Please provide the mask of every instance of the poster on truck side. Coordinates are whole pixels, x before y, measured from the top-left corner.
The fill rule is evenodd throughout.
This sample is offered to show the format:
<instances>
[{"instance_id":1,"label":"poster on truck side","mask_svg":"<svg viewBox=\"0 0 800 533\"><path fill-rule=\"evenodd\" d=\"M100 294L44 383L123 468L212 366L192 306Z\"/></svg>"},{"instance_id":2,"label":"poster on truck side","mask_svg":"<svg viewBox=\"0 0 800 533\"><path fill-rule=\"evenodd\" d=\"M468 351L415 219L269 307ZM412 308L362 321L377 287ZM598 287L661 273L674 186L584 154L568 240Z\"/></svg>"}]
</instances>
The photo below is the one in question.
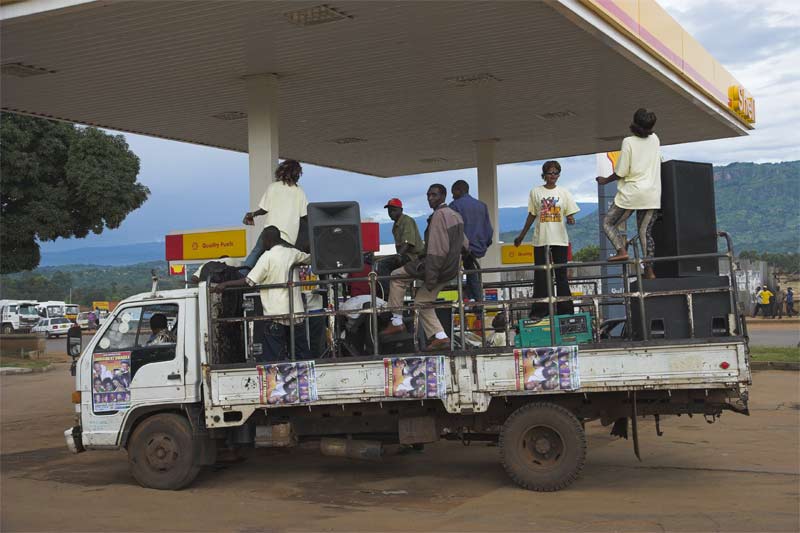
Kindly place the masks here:
<instances>
[{"instance_id":1,"label":"poster on truck side","mask_svg":"<svg viewBox=\"0 0 800 533\"><path fill-rule=\"evenodd\" d=\"M123 352L99 353L93 354L92 363L92 388L93 412L107 412L123 410L130 407L130 383L131 379L130 368L130 351Z\"/></svg>"},{"instance_id":2,"label":"poster on truck side","mask_svg":"<svg viewBox=\"0 0 800 533\"><path fill-rule=\"evenodd\" d=\"M516 389L535 392L540 391L569 390L577 390L580 386L580 381L578 363L578 346L557 346L553 347L523 348L514 350L516 378Z\"/></svg>"},{"instance_id":3,"label":"poster on truck side","mask_svg":"<svg viewBox=\"0 0 800 533\"><path fill-rule=\"evenodd\" d=\"M445 394L445 356L426 356L424 357L408 357L384 358L385 382L385 395L389 397L422 399L431 398L442 398Z\"/></svg>"},{"instance_id":4,"label":"poster on truck side","mask_svg":"<svg viewBox=\"0 0 800 533\"><path fill-rule=\"evenodd\" d=\"M274 405L291 405L312 402L318 399L317 393L314 361L300 361L296 362L277 363L257 366L260 400L261 404Z\"/></svg>"}]
</instances>

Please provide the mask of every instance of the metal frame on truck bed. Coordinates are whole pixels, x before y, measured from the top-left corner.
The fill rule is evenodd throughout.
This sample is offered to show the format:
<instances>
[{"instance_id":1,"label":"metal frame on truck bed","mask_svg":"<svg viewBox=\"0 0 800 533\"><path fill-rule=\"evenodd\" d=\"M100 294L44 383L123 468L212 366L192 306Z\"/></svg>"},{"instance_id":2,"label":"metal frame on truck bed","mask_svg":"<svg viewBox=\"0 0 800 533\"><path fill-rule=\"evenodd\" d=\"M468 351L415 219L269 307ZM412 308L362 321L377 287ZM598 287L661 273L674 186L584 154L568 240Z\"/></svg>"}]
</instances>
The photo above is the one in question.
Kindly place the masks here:
<instances>
[{"instance_id":1,"label":"metal frame on truck bed","mask_svg":"<svg viewBox=\"0 0 800 533\"><path fill-rule=\"evenodd\" d=\"M179 398L167 401L153 393L137 392L136 375L131 383L130 402L101 424L89 398L79 396L79 423L65 433L71 449L127 447L134 477L145 486L174 489L190 484L201 465L213 462L216 448L290 446L317 440L324 454L369 458L379 457L387 444L420 445L441 439L498 441L505 470L518 484L529 489L547 491L562 489L578 477L586 457L585 422L596 420L613 427L612 434L631 438L638 456L637 418L653 414L660 433L660 414L703 414L713 421L724 409L747 414L748 387L751 381L745 324L737 311L733 256L729 237L722 233L729 247L726 253L657 258L652 261L710 257L728 259L731 275L728 286L709 289L644 292L639 257L622 265L623 293L581 296L593 323L591 343L562 347L556 343L555 304L571 298L553 296L550 282L547 298L515 297L513 283L486 284L504 292L498 300L463 303L461 274L456 279L457 302L411 303L402 309L415 319L423 307L449 309L458 315L458 327L453 327L453 350L421 353L415 332L410 353L382 353L378 332L381 313L393 309L377 307L376 287L383 277L299 281L213 293L205 282L196 290L156 292L128 299L115 310L115 318L127 309L148 304L177 305L183 314L175 327L185 361L168 362L174 384L185 387ZM293 341L286 361L254 362L251 350L253 324L267 319L288 318L294 339L295 319L326 317L338 342L343 316L354 311L339 309L334 296L331 307L315 313L290 311L286 316L222 316L222 297L263 288L289 290L318 287L333 293L352 281L367 281L371 287L370 307L354 313L369 316L372 354L348 357L335 347L326 357L303 361L295 359ZM608 301L620 302L646 324L645 298L685 296L690 334L688 339L652 339L644 332L640 341L599 339L600 311ZM542 301L550 307L550 346L514 347L506 334L505 346L486 346L486 324L482 323L477 347L468 347L467 315L474 312L485 318L491 310L504 310L509 318ZM691 299L704 293L728 293L731 304L726 330L711 338L695 338ZM92 348L116 320L109 320L87 348L78 364L78 390L91 397ZM554 268L607 265L602 261L559 265L548 262L544 265L483 269L482 274L524 271L544 272L551 281ZM636 291L630 288L631 277L638 281Z\"/></svg>"}]
</instances>

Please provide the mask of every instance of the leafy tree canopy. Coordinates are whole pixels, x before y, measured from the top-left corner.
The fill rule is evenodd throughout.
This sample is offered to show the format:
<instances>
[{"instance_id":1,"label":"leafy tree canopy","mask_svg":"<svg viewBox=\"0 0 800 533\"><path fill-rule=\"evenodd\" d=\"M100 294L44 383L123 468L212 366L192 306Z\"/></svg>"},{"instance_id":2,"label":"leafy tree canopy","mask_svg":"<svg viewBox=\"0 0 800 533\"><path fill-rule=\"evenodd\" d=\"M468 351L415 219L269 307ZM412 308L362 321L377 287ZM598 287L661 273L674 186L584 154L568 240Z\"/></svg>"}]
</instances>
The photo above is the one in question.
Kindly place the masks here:
<instances>
[{"instance_id":1,"label":"leafy tree canopy","mask_svg":"<svg viewBox=\"0 0 800 533\"><path fill-rule=\"evenodd\" d=\"M5 273L34 269L40 262L39 242L58 238L85 237L90 231L99 235L105 228L117 228L129 213L141 206L150 194L148 188L137 182L139 159L129 148L122 135L109 135L95 128L79 127L71 124L13 114L3 113L0 117L0 173L2 177L2 190L0 194L0 248L0 272Z\"/></svg>"}]
</instances>

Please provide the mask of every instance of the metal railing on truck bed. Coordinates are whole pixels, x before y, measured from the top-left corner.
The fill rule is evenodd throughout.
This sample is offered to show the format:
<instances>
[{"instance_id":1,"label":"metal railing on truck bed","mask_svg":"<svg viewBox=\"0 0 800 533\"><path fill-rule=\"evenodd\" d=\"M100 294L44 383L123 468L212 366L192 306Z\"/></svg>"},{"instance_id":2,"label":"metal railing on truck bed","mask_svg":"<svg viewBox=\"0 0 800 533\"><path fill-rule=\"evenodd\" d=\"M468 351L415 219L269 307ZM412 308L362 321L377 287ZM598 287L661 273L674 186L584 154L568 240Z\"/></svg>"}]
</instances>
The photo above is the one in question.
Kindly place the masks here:
<instances>
[{"instance_id":1,"label":"metal railing on truck bed","mask_svg":"<svg viewBox=\"0 0 800 533\"><path fill-rule=\"evenodd\" d=\"M728 293L732 323L727 323L726 334L747 338L746 325L736 307L737 292L732 241L727 232L718 232L726 243L727 250L723 252L672 256L647 259L649 263L704 259L728 260L730 274L727 286L693 289L680 289L660 291L645 291L641 259L635 237L633 241L634 258L623 262L596 261L554 264L547 245L545 264L465 270L461 266L452 289L457 290L457 301L416 302L396 308L387 306L378 307L377 289L380 282L395 279L413 279L409 276L379 276L374 270L368 277L352 278L331 277L315 280L294 280L297 266L290 271L287 283L228 288L224 291L240 293L265 289L284 289L289 291L289 313L280 315L214 317L213 304L208 306L210 330L208 348L212 363L219 361L213 355L218 344L215 325L242 324L241 334L246 340L250 325L260 321L284 320L289 322L289 359L296 360L295 329L300 326L295 320L325 317L332 331L331 358L342 357L339 340L345 315L368 315L372 348L372 356L397 355L380 352L379 316L386 312L411 313L414 325L412 338L414 353L420 352L418 329L420 310L425 309L448 309L458 314L459 336L451 335L451 349L488 351L486 330L485 320L481 320L481 327L469 330L465 315L473 313L485 318L488 312L503 311L507 318L504 329L506 343L498 348L514 348L510 342L511 318L530 308L534 304L547 304L551 346L557 345L555 321L557 303L580 300L579 307L588 307L592 322L593 342L598 344L603 305L624 305L627 341L632 341L632 316L635 312L642 327L640 333L644 342L651 340L647 325L647 312L645 299L668 296L681 296L685 298L689 332L688 339L695 339L693 298L699 294ZM545 272L548 297L515 297L515 289L531 286L532 280L483 283L484 289L498 289L498 299L464 303L464 274L485 274ZM621 266L620 275L571 278L570 282L593 285L595 294L576 296L556 296L553 289L554 271L561 268L598 267ZM370 308L354 310L339 308L339 295L345 293L344 286L354 282L368 282L370 289ZM295 310L291 290L315 288L327 294L331 304L320 311ZM623 293L604 294L597 290L597 281L603 278L621 278ZM466 336L479 331L480 346L468 349ZM242 362L251 362L250 343L246 341ZM636 281L636 290L631 289L631 279Z\"/></svg>"}]
</instances>

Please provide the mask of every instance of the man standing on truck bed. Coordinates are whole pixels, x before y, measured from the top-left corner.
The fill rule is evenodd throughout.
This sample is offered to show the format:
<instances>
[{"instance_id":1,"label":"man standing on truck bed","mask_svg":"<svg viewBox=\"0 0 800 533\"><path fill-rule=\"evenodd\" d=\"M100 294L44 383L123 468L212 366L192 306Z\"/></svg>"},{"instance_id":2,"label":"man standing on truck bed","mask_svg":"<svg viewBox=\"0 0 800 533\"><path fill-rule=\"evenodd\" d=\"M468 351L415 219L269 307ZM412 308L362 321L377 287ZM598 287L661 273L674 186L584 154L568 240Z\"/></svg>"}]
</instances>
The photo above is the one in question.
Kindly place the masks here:
<instances>
[{"instance_id":1,"label":"man standing on truck bed","mask_svg":"<svg viewBox=\"0 0 800 533\"><path fill-rule=\"evenodd\" d=\"M411 276L425 282L418 290L414 301L424 303L435 301L441 288L458 274L462 251L467 250L470 244L464 234L464 224L461 216L445 204L446 188L440 184L434 184L429 187L427 194L428 204L434 210L427 222L427 227L425 231L424 256L408 263L392 272L393 276ZM406 288L412 284L412 279L392 279L390 285L389 304L393 312L391 325L384 329L382 334L389 335L405 332L401 308ZM420 309L420 316L425 334L428 341L427 350L432 350L449 348L451 342L432 308Z\"/></svg>"},{"instance_id":2,"label":"man standing on truck bed","mask_svg":"<svg viewBox=\"0 0 800 533\"><path fill-rule=\"evenodd\" d=\"M254 218L266 214L264 227L275 226L280 232L280 237L290 245L296 245L300 228L300 219L307 216L307 209L308 201L305 193L298 183L302 173L302 166L296 160L284 160L277 168L275 172L275 181L269 184L259 203L259 209L245 214L243 223L247 225L254 225ZM260 245L263 239L259 238L255 246L243 263L246 267L253 268L264 250Z\"/></svg>"},{"instance_id":3,"label":"man standing on truck bed","mask_svg":"<svg viewBox=\"0 0 800 533\"><path fill-rule=\"evenodd\" d=\"M409 262L418 259L424 250L424 244L418 230L417 225L413 218L403 213L403 204L399 198L391 198L384 207L387 209L389 218L394 221L392 232L395 243L396 255L382 259L377 263L376 272L381 276L385 276ZM383 289L383 298L388 300L389 288L389 280L384 280L379 283Z\"/></svg>"},{"instance_id":4,"label":"man standing on truck bed","mask_svg":"<svg viewBox=\"0 0 800 533\"><path fill-rule=\"evenodd\" d=\"M253 268L245 278L220 283L213 288L214 293L229 287L280 284L285 284L293 265L300 263L309 263L310 255L295 248L281 238L281 231L276 226L267 226L261 234L261 246L265 250ZM265 333L263 357L266 362L289 359L289 348L290 322L288 317L265 321ZM269 288L260 290L260 296L265 316L289 315L290 311L289 289L285 288ZM291 318L297 324L294 329L295 355L297 359L310 359L311 355L301 318L297 319ZM304 309L299 286L291 289L294 313L303 313Z\"/></svg>"},{"instance_id":5,"label":"man standing on truck bed","mask_svg":"<svg viewBox=\"0 0 800 533\"><path fill-rule=\"evenodd\" d=\"M488 248L492 243L493 229L486 204L470 195L468 182L458 179L451 187L453 200L450 204L451 208L460 214L464 222L464 231L469 243L469 253L464 256L464 266L466 270L480 270L478 260L484 256ZM480 301L484 299L482 289L480 272L467 274L466 295L470 300Z\"/></svg>"}]
</instances>

